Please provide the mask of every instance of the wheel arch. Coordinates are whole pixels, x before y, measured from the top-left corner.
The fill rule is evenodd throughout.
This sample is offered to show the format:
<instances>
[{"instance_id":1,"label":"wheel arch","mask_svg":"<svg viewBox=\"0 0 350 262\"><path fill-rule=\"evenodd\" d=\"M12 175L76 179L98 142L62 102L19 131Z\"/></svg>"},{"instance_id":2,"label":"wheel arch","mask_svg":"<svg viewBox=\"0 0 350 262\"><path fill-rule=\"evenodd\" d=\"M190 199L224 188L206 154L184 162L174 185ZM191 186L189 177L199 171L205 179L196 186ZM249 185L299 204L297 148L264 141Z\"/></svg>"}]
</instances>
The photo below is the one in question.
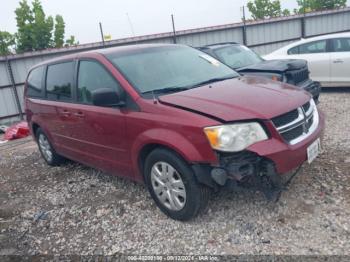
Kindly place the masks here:
<instances>
[{"instance_id":1,"label":"wheel arch","mask_svg":"<svg viewBox=\"0 0 350 262\"><path fill-rule=\"evenodd\" d=\"M133 145L131 150L132 160L133 168L134 166L135 179L140 181L144 181L143 175L143 171L144 165L145 160L150 153L157 148L163 148L175 153L186 162L189 164L205 162L215 162L215 157L213 153L213 159L208 158L207 156L203 156L199 150L195 147L191 141L177 132L171 130L161 129L156 129L154 130L149 130L138 137L135 141Z\"/></svg>"},{"instance_id":2,"label":"wheel arch","mask_svg":"<svg viewBox=\"0 0 350 262\"><path fill-rule=\"evenodd\" d=\"M39 127L40 128L41 128L39 124L35 122L33 122L31 126L32 132L33 137L35 138L36 137L36 133Z\"/></svg>"},{"instance_id":3,"label":"wheel arch","mask_svg":"<svg viewBox=\"0 0 350 262\"><path fill-rule=\"evenodd\" d=\"M141 176L143 181L145 180L143 171L145 166L145 161L148 155L152 152L157 149L162 149L167 150L175 154L186 162L189 163L177 150L173 148L168 146L161 143L152 143L148 144L145 144L140 150L138 156L137 162L138 166L138 170L140 175Z\"/></svg>"},{"instance_id":4,"label":"wheel arch","mask_svg":"<svg viewBox=\"0 0 350 262\"><path fill-rule=\"evenodd\" d=\"M43 122L42 124L41 121L31 121L29 126L31 130L32 134L32 135L36 142L37 129L38 131L39 127L45 134L48 138L53 148L56 150L56 145L51 133L46 128Z\"/></svg>"}]
</instances>

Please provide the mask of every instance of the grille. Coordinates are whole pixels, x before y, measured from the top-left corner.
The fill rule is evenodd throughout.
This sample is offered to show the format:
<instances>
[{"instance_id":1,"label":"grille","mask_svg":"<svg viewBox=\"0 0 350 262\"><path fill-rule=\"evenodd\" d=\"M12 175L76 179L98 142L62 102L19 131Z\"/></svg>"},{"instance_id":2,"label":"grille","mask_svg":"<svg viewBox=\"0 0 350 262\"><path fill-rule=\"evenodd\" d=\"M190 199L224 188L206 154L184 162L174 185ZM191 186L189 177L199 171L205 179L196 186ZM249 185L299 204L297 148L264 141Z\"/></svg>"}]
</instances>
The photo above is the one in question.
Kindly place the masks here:
<instances>
[{"instance_id":1,"label":"grille","mask_svg":"<svg viewBox=\"0 0 350 262\"><path fill-rule=\"evenodd\" d=\"M309 78L309 72L307 67L305 67L299 70L295 70L289 71L286 73L289 75L289 79L291 80L296 84L303 82Z\"/></svg>"},{"instance_id":2,"label":"grille","mask_svg":"<svg viewBox=\"0 0 350 262\"><path fill-rule=\"evenodd\" d=\"M298 119L297 118L299 114L297 109L296 109L280 116L278 116L272 119L273 122L276 127L280 127L289 123L296 119Z\"/></svg>"},{"instance_id":3,"label":"grille","mask_svg":"<svg viewBox=\"0 0 350 262\"><path fill-rule=\"evenodd\" d=\"M301 125L297 127L281 134L283 138L287 141L291 141L297 138L303 134L303 128Z\"/></svg>"},{"instance_id":4,"label":"grille","mask_svg":"<svg viewBox=\"0 0 350 262\"><path fill-rule=\"evenodd\" d=\"M307 112L310 108L311 104L310 106L310 102L308 102L302 106L305 112Z\"/></svg>"},{"instance_id":5,"label":"grille","mask_svg":"<svg viewBox=\"0 0 350 262\"><path fill-rule=\"evenodd\" d=\"M312 133L317 128L318 122L318 113L317 108L313 100L307 103L296 109L282 115L276 117L271 120L281 135L285 140L291 144L295 144L301 141Z\"/></svg>"}]
</instances>

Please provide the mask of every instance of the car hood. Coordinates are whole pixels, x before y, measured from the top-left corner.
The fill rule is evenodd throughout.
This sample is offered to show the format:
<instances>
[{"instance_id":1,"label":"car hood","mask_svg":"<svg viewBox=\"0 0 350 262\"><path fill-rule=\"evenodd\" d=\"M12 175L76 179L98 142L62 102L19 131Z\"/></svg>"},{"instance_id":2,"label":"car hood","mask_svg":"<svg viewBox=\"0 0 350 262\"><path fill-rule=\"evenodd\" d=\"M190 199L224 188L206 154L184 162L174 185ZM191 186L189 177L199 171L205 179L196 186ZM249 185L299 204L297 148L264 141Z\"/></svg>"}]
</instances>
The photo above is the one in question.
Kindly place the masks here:
<instances>
[{"instance_id":1,"label":"car hood","mask_svg":"<svg viewBox=\"0 0 350 262\"><path fill-rule=\"evenodd\" d=\"M307 66L307 62L305 60L299 59L280 59L278 60L266 60L260 63L255 64L237 69L236 70L236 71L241 72L250 72L254 71L265 72L284 72L290 70L295 70L303 68Z\"/></svg>"},{"instance_id":2,"label":"car hood","mask_svg":"<svg viewBox=\"0 0 350 262\"><path fill-rule=\"evenodd\" d=\"M304 104L310 99L310 95L290 85L260 77L255 77L247 76L218 82L211 84L188 90L158 97L159 101L163 104L180 108L215 118L225 122L240 120L255 119L270 119L274 117L290 111Z\"/></svg>"}]
</instances>

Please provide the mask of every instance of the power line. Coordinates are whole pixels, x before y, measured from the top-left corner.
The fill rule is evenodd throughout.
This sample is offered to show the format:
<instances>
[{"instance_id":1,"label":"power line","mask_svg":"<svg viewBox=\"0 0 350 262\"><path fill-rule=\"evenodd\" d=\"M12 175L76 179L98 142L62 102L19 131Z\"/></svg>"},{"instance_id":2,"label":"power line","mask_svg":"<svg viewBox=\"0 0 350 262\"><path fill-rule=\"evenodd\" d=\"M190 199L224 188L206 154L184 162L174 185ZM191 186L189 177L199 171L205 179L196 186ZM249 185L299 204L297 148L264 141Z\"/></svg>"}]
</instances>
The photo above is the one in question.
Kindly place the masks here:
<instances>
[{"instance_id":1,"label":"power line","mask_svg":"<svg viewBox=\"0 0 350 262\"><path fill-rule=\"evenodd\" d=\"M135 32L130 18L127 12L126 14L130 28L133 36L135 37Z\"/></svg>"}]
</instances>

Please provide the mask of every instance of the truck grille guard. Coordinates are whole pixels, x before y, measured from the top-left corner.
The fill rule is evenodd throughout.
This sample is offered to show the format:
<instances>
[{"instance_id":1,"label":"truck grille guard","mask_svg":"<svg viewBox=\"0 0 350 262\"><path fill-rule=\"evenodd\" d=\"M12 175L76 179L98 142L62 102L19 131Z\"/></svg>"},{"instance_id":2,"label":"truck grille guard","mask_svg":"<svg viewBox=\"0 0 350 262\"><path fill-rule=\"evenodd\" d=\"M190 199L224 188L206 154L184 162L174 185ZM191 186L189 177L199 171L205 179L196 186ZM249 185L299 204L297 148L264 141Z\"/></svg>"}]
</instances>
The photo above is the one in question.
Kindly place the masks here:
<instances>
[{"instance_id":1,"label":"truck grille guard","mask_svg":"<svg viewBox=\"0 0 350 262\"><path fill-rule=\"evenodd\" d=\"M294 82L292 83L296 85L298 84L305 81L309 78L309 71L307 67L303 67L302 69L296 70L292 70L287 72L288 79L291 79L289 80Z\"/></svg>"}]
</instances>

